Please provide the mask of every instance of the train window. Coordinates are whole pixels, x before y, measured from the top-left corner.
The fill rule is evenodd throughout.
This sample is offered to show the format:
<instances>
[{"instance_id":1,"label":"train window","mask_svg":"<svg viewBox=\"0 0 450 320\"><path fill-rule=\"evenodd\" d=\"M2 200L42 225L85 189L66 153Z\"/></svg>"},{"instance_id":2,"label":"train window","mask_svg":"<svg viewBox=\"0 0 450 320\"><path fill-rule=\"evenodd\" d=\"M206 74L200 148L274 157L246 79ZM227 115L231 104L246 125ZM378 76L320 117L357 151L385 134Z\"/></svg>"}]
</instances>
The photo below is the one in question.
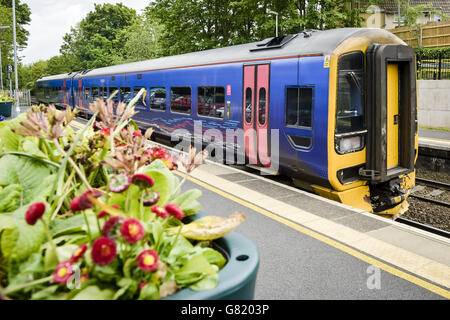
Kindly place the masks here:
<instances>
[{"instance_id":1,"label":"train window","mask_svg":"<svg viewBox=\"0 0 450 320\"><path fill-rule=\"evenodd\" d=\"M336 120L336 134L360 131L364 129L364 101L363 97L364 75L364 56L362 52L353 52L342 56L341 56L338 63L338 86L337 97Z\"/></svg>"},{"instance_id":2,"label":"train window","mask_svg":"<svg viewBox=\"0 0 450 320\"><path fill-rule=\"evenodd\" d=\"M156 110L166 110L166 91L165 87L150 87L150 93L149 97L150 103L150 108Z\"/></svg>"},{"instance_id":3,"label":"train window","mask_svg":"<svg viewBox=\"0 0 450 320\"><path fill-rule=\"evenodd\" d=\"M99 97L98 87L92 87L92 98L95 99Z\"/></svg>"},{"instance_id":4,"label":"train window","mask_svg":"<svg viewBox=\"0 0 450 320\"><path fill-rule=\"evenodd\" d=\"M106 89L106 87L100 87L99 90L99 97L105 99L109 98L108 97L107 87Z\"/></svg>"},{"instance_id":5,"label":"train window","mask_svg":"<svg viewBox=\"0 0 450 320\"><path fill-rule=\"evenodd\" d=\"M252 119L252 89L249 87L247 87L245 93L245 119L247 123L250 123Z\"/></svg>"},{"instance_id":6,"label":"train window","mask_svg":"<svg viewBox=\"0 0 450 320\"><path fill-rule=\"evenodd\" d=\"M225 91L224 87L198 87L197 110L199 115L220 118L224 119L225 109Z\"/></svg>"},{"instance_id":7,"label":"train window","mask_svg":"<svg viewBox=\"0 0 450 320\"><path fill-rule=\"evenodd\" d=\"M120 87L120 101L127 103L129 103L131 100L131 91L130 87Z\"/></svg>"},{"instance_id":8,"label":"train window","mask_svg":"<svg viewBox=\"0 0 450 320\"><path fill-rule=\"evenodd\" d=\"M258 104L259 120L258 120L260 125L264 125L266 121L266 89L264 88L260 88L259 93L259 100Z\"/></svg>"},{"instance_id":9,"label":"train window","mask_svg":"<svg viewBox=\"0 0 450 320\"><path fill-rule=\"evenodd\" d=\"M313 87L287 87L286 110L285 116L286 120L285 122L287 126L297 126L301 127L312 128L312 121L313 99Z\"/></svg>"},{"instance_id":10,"label":"train window","mask_svg":"<svg viewBox=\"0 0 450 320\"><path fill-rule=\"evenodd\" d=\"M115 96L111 99L114 101L118 101L118 92L115 91L119 90L118 89L117 87L109 87L109 93L108 97L109 97L113 94L116 92Z\"/></svg>"},{"instance_id":11,"label":"train window","mask_svg":"<svg viewBox=\"0 0 450 320\"><path fill-rule=\"evenodd\" d=\"M84 90L84 95L83 95L85 100L89 100L90 96L90 87L85 87Z\"/></svg>"},{"instance_id":12,"label":"train window","mask_svg":"<svg viewBox=\"0 0 450 320\"><path fill-rule=\"evenodd\" d=\"M192 112L191 111L191 88L189 87L171 87L170 107L172 112L188 113Z\"/></svg>"},{"instance_id":13,"label":"train window","mask_svg":"<svg viewBox=\"0 0 450 320\"><path fill-rule=\"evenodd\" d=\"M137 107L145 109L146 107L144 103L145 99L145 92L138 100L135 105ZM134 87L133 90L133 99L136 96L143 87Z\"/></svg>"}]
</instances>

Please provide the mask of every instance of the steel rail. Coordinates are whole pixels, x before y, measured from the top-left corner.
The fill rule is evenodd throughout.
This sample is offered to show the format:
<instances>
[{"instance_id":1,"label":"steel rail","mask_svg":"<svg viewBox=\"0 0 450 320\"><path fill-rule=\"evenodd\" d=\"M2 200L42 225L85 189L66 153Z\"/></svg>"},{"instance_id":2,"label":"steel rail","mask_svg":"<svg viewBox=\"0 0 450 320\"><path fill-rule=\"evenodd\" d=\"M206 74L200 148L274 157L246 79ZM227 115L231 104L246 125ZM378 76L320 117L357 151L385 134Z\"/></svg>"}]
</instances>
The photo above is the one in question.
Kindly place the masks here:
<instances>
[{"instance_id":1,"label":"steel rail","mask_svg":"<svg viewBox=\"0 0 450 320\"><path fill-rule=\"evenodd\" d=\"M444 206L450 208L450 203L437 200L425 197L412 194L410 194L409 197L412 197L418 199L422 201L428 202L442 206Z\"/></svg>"},{"instance_id":2,"label":"steel rail","mask_svg":"<svg viewBox=\"0 0 450 320\"><path fill-rule=\"evenodd\" d=\"M441 188L446 190L450 190L450 184L432 180L427 179L419 178L416 177L416 182L418 182L425 185L434 187Z\"/></svg>"},{"instance_id":3,"label":"steel rail","mask_svg":"<svg viewBox=\"0 0 450 320\"><path fill-rule=\"evenodd\" d=\"M440 229L424 224L405 218L401 217L399 217L395 219L395 221L426 231L448 238L450 238L450 232Z\"/></svg>"}]
</instances>

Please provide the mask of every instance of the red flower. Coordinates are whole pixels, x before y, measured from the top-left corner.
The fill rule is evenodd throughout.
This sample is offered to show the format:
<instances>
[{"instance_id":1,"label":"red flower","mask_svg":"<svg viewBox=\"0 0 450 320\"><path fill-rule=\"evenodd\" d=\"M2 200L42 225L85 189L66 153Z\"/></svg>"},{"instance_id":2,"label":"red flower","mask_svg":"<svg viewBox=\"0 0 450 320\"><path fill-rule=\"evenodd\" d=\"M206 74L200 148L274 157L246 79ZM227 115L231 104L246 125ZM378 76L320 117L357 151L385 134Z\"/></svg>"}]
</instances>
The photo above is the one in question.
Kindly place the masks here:
<instances>
[{"instance_id":1,"label":"red flower","mask_svg":"<svg viewBox=\"0 0 450 320\"><path fill-rule=\"evenodd\" d=\"M181 209L178 205L173 203L170 203L166 205L165 208L169 214L180 220L182 220L184 217L183 211Z\"/></svg>"},{"instance_id":2,"label":"red flower","mask_svg":"<svg viewBox=\"0 0 450 320\"><path fill-rule=\"evenodd\" d=\"M70 260L68 260L72 263L74 263L80 259L84 254L88 248L87 244L83 244L78 248L72 256Z\"/></svg>"},{"instance_id":3,"label":"red flower","mask_svg":"<svg viewBox=\"0 0 450 320\"><path fill-rule=\"evenodd\" d=\"M142 137L142 132L139 130L137 130L133 132L133 136L138 137Z\"/></svg>"},{"instance_id":4,"label":"red flower","mask_svg":"<svg viewBox=\"0 0 450 320\"><path fill-rule=\"evenodd\" d=\"M72 263L69 261L65 261L58 264L58 265L53 273L53 282L56 283L60 283L62 284L67 282L67 281L71 276L74 272L72 267Z\"/></svg>"},{"instance_id":5,"label":"red flower","mask_svg":"<svg viewBox=\"0 0 450 320\"><path fill-rule=\"evenodd\" d=\"M110 215L105 211L100 211L102 212L98 213L98 218L101 218L107 215ZM119 206L114 204L110 206L114 208L116 209L119 209Z\"/></svg>"},{"instance_id":6,"label":"red flower","mask_svg":"<svg viewBox=\"0 0 450 320\"><path fill-rule=\"evenodd\" d=\"M105 222L102 229L102 235L105 237L111 237L115 232L116 227L119 227L119 224L124 220L122 217L116 216L112 216L114 217L109 217Z\"/></svg>"},{"instance_id":7,"label":"red flower","mask_svg":"<svg viewBox=\"0 0 450 320\"><path fill-rule=\"evenodd\" d=\"M112 192L116 193L120 193L126 190L127 190L130 185L131 181L131 179L128 173L124 172L114 176L110 179L109 186L109 190Z\"/></svg>"},{"instance_id":8,"label":"red flower","mask_svg":"<svg viewBox=\"0 0 450 320\"><path fill-rule=\"evenodd\" d=\"M109 136L110 134L110 128L103 128L105 129L101 129L101 131L100 131L102 135L104 135Z\"/></svg>"},{"instance_id":9,"label":"red flower","mask_svg":"<svg viewBox=\"0 0 450 320\"><path fill-rule=\"evenodd\" d=\"M37 202L32 204L28 207L28 208L26 212L25 217L26 222L30 225L34 225L37 221L39 219L40 219L45 212L46 208L45 203L41 202Z\"/></svg>"},{"instance_id":10,"label":"red flower","mask_svg":"<svg viewBox=\"0 0 450 320\"><path fill-rule=\"evenodd\" d=\"M117 251L116 250L116 245L114 241L108 238L102 237L96 239L93 243L92 248L91 255L94 263L101 266L104 266L109 264L115 259Z\"/></svg>"},{"instance_id":11,"label":"red flower","mask_svg":"<svg viewBox=\"0 0 450 320\"><path fill-rule=\"evenodd\" d=\"M163 207L157 206L155 206L151 208L151 211L156 214L160 217L163 218L167 218L169 216L169 212Z\"/></svg>"},{"instance_id":12,"label":"red flower","mask_svg":"<svg viewBox=\"0 0 450 320\"><path fill-rule=\"evenodd\" d=\"M84 192L84 193L77 197L73 198L70 204L70 210L74 212L87 209L92 208L92 203L87 196L90 195L96 198L97 198L103 195L103 192L102 192L98 190L88 190Z\"/></svg>"},{"instance_id":13,"label":"red flower","mask_svg":"<svg viewBox=\"0 0 450 320\"><path fill-rule=\"evenodd\" d=\"M167 150L161 147L160 147L152 150L152 155L154 159L166 159L170 157L170 155Z\"/></svg>"},{"instance_id":14,"label":"red flower","mask_svg":"<svg viewBox=\"0 0 450 320\"><path fill-rule=\"evenodd\" d=\"M156 269L158 264L158 254L153 250L144 250L144 251L140 253L137 259L138 266L143 270L146 271L152 271Z\"/></svg>"},{"instance_id":15,"label":"red flower","mask_svg":"<svg viewBox=\"0 0 450 320\"><path fill-rule=\"evenodd\" d=\"M155 204L159 201L160 197L160 195L158 192L154 191L151 191L153 192L143 194L142 197L144 197L143 204L143 206L147 206L145 207L151 206Z\"/></svg>"},{"instance_id":16,"label":"red flower","mask_svg":"<svg viewBox=\"0 0 450 320\"><path fill-rule=\"evenodd\" d=\"M128 243L135 243L142 239L145 235L145 231L140 221L136 219L132 218L125 220L122 225L121 232L122 235Z\"/></svg>"},{"instance_id":17,"label":"red flower","mask_svg":"<svg viewBox=\"0 0 450 320\"><path fill-rule=\"evenodd\" d=\"M145 174L134 174L132 178L131 177L132 182L141 188L144 189L153 187L154 183L154 179L149 176Z\"/></svg>"}]
</instances>

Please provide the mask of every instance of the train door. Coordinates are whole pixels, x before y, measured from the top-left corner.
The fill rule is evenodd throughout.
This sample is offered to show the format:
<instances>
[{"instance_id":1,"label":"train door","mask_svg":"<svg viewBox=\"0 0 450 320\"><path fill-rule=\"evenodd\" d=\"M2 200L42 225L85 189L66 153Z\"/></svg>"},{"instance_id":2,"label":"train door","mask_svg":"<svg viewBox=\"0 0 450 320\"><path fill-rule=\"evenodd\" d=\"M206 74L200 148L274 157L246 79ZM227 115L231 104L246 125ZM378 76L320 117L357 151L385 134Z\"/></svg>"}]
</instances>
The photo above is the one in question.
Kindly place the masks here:
<instances>
[{"instance_id":1,"label":"train door","mask_svg":"<svg viewBox=\"0 0 450 320\"><path fill-rule=\"evenodd\" d=\"M78 107L80 108L84 107L82 105L82 79L79 79L78 82Z\"/></svg>"},{"instance_id":2,"label":"train door","mask_svg":"<svg viewBox=\"0 0 450 320\"><path fill-rule=\"evenodd\" d=\"M270 150L269 139L269 88L270 64L260 64L258 65L248 65L244 66L243 89L243 125L245 145L245 153L251 164L257 164L266 167L271 167L269 148Z\"/></svg>"},{"instance_id":3,"label":"train door","mask_svg":"<svg viewBox=\"0 0 450 320\"><path fill-rule=\"evenodd\" d=\"M399 88L399 67L397 63L387 63L387 108L386 112L387 114L386 118L387 138L387 153L386 157L387 163L387 169L389 169L398 166L399 162Z\"/></svg>"},{"instance_id":4,"label":"train door","mask_svg":"<svg viewBox=\"0 0 450 320\"><path fill-rule=\"evenodd\" d=\"M63 80L63 101L64 107L67 103L66 96L66 80Z\"/></svg>"}]
</instances>

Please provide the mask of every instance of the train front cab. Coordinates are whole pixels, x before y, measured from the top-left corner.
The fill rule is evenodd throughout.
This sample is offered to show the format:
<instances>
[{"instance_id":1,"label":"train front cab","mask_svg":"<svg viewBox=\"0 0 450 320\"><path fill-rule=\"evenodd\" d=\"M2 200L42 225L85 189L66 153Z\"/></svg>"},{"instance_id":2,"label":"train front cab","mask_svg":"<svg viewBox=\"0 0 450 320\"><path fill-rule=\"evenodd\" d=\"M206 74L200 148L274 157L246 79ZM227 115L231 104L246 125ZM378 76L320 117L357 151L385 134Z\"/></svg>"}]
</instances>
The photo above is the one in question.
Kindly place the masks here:
<instances>
[{"instance_id":1,"label":"train front cab","mask_svg":"<svg viewBox=\"0 0 450 320\"><path fill-rule=\"evenodd\" d=\"M333 52L330 59L328 149L328 175L332 189L313 185L314 190L318 194L349 205L392 218L406 211L408 207L407 198L411 189L415 184L415 162L417 158L418 143L417 132L416 84L415 57L414 51L399 39L385 32L371 30L358 36L347 39Z\"/></svg>"}]
</instances>

